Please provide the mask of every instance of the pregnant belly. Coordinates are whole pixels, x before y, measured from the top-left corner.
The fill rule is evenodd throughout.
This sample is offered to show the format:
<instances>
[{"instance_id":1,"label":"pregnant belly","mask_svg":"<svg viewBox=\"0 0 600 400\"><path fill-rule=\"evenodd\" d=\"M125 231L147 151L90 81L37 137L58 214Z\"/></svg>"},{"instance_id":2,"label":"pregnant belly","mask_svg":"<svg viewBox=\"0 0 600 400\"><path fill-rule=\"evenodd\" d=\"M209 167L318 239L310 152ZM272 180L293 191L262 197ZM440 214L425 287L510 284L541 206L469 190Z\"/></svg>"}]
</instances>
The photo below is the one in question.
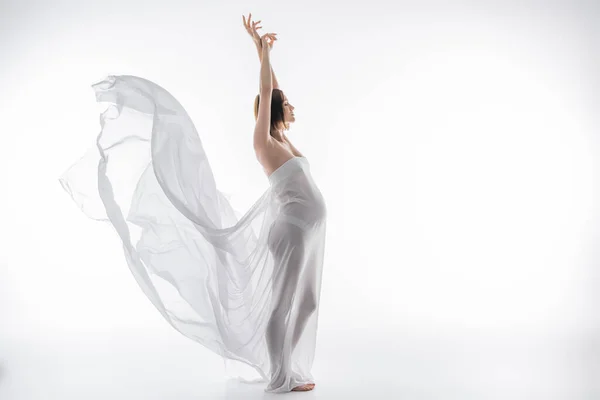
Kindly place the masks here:
<instances>
[{"instance_id":1,"label":"pregnant belly","mask_svg":"<svg viewBox=\"0 0 600 400\"><path fill-rule=\"evenodd\" d=\"M324 222L326 217L326 206L322 196L316 196L308 200L304 199L300 201L298 200L290 202L282 206L281 213L281 218L290 222L304 229L310 229Z\"/></svg>"}]
</instances>

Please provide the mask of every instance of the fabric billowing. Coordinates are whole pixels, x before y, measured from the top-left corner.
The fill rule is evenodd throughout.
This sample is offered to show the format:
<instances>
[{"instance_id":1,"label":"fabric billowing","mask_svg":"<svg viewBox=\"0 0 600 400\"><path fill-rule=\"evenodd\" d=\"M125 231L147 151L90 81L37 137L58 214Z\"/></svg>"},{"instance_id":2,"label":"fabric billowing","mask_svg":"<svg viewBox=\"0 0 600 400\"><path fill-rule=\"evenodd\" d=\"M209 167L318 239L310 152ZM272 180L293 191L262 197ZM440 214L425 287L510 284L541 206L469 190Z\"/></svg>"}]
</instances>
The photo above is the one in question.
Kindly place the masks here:
<instances>
[{"instance_id":1,"label":"fabric billowing","mask_svg":"<svg viewBox=\"0 0 600 400\"><path fill-rule=\"evenodd\" d=\"M224 195L219 191L196 129L182 105L164 89L150 81L134 76L109 76L93 86L97 101L111 104L100 116L101 129L94 147L60 177L60 182L85 214L91 218L112 223L122 241L125 257L131 271L142 290L166 320L179 332L223 357L227 364L243 366L253 372L254 380L239 376L242 381L267 382L266 392L285 392L305 383L315 383L311 371L315 351L320 291L324 257L326 209L324 200L311 175L309 161L303 157L292 157L269 176L266 192L239 218Z\"/></svg>"}]
</instances>

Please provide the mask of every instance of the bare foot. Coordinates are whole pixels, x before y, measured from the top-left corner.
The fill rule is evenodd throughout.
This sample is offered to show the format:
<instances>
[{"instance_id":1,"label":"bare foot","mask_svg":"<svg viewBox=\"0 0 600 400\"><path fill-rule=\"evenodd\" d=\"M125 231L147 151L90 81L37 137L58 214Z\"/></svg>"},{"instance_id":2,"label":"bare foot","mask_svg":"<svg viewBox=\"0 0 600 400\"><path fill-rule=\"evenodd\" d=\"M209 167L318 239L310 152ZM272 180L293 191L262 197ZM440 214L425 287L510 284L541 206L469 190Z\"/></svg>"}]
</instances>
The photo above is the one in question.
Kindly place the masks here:
<instances>
[{"instance_id":1,"label":"bare foot","mask_svg":"<svg viewBox=\"0 0 600 400\"><path fill-rule=\"evenodd\" d=\"M313 383L308 383L310 384L306 384L293 388L292 391L308 391L312 390L315 386L315 384Z\"/></svg>"}]
</instances>

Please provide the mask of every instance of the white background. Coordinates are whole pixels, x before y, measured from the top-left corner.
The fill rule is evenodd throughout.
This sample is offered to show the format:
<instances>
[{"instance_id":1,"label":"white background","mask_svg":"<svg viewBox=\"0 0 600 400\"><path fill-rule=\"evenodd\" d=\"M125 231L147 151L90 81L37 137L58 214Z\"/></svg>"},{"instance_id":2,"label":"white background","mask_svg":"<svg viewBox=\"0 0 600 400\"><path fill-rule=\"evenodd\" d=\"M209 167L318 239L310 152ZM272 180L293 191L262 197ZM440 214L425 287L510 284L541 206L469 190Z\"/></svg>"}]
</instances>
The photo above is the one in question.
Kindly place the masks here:
<instances>
[{"instance_id":1,"label":"white background","mask_svg":"<svg viewBox=\"0 0 600 400\"><path fill-rule=\"evenodd\" d=\"M253 102L258 91L260 66L256 50L242 23L242 14L262 21L260 33L278 33L270 58L281 88L295 107L296 121L286 135L308 159L328 206L328 230L314 374L318 387L304 398L517 399L600 399L600 316L598 230L599 27L600 7L596 2L429 2L203 1L4 1L0 4L0 240L0 399L264 398L261 387L238 387L223 383L222 359L172 329L144 296L127 267L118 235L110 225L88 220L58 183L59 176L94 144L103 105L96 103L91 85L112 74L141 76L163 86L182 103L195 123L221 190L232 195L235 208L244 212L269 186L252 150Z\"/></svg>"}]
</instances>

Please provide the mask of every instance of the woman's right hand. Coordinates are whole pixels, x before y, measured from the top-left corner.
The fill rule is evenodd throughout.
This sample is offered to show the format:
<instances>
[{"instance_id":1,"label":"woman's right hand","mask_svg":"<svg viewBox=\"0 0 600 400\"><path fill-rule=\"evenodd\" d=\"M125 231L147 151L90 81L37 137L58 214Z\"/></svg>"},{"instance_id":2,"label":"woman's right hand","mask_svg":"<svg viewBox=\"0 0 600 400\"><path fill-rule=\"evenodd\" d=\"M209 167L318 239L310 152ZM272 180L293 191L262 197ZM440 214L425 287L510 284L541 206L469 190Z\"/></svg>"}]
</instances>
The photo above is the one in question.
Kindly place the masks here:
<instances>
[{"instance_id":1,"label":"woman's right hand","mask_svg":"<svg viewBox=\"0 0 600 400\"><path fill-rule=\"evenodd\" d=\"M261 38L262 49L263 53L266 51L270 52L273 46L274 41L278 39L273 35L277 35L274 33L265 33Z\"/></svg>"}]
</instances>

